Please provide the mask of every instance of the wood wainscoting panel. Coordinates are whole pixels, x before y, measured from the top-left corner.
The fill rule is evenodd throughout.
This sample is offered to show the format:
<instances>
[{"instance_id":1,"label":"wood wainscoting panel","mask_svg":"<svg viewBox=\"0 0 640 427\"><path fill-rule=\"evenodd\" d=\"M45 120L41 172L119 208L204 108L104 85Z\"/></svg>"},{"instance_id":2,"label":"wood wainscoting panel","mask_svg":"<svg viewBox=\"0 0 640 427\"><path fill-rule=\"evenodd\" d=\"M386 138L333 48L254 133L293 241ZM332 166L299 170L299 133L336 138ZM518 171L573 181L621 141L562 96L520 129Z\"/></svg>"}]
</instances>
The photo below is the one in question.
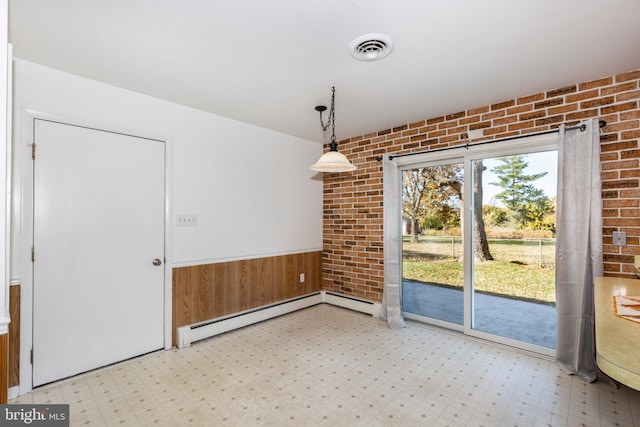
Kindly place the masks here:
<instances>
[{"instance_id":1,"label":"wood wainscoting panel","mask_svg":"<svg viewBox=\"0 0 640 427\"><path fill-rule=\"evenodd\" d=\"M8 375L9 387L19 386L20 362L20 300L21 290L20 285L10 285L10 302L9 306L11 322L8 328L9 332L8 336L9 342L9 352L8 356L9 370Z\"/></svg>"},{"instance_id":2,"label":"wood wainscoting panel","mask_svg":"<svg viewBox=\"0 0 640 427\"><path fill-rule=\"evenodd\" d=\"M8 337L8 333L0 335L0 404L7 404L8 400Z\"/></svg>"},{"instance_id":3,"label":"wood wainscoting panel","mask_svg":"<svg viewBox=\"0 0 640 427\"><path fill-rule=\"evenodd\" d=\"M275 303L321 290L321 273L322 251L303 253L183 267L173 268L173 299L172 303L173 317L172 333L174 346L177 327L201 322ZM304 274L304 282L300 282L300 274Z\"/></svg>"}]
</instances>

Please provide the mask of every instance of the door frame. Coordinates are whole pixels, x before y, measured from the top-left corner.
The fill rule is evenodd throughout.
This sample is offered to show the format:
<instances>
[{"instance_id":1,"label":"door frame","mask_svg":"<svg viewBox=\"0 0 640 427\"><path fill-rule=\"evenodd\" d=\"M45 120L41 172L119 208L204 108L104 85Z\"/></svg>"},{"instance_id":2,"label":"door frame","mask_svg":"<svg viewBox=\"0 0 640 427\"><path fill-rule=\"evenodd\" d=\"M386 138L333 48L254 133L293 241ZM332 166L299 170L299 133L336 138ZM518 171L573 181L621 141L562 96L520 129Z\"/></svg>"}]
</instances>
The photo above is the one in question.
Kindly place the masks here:
<instances>
[{"instance_id":1,"label":"door frame","mask_svg":"<svg viewBox=\"0 0 640 427\"><path fill-rule=\"evenodd\" d=\"M524 150L531 152L539 152L557 150L559 133L549 133L520 136L516 139L510 138L493 140L488 144L482 143L474 145L472 144L435 152L412 155L398 158L396 163L399 172L410 169L445 164L451 162L463 161L465 173L471 169L471 161L484 158L506 156L520 153ZM438 320L403 312L403 315L410 319L461 332L469 336L484 339L546 356L555 357L555 350L491 334L473 329L471 321L473 313L471 288L466 285L473 282L472 255L472 244L471 239L463 239L464 279L464 302L463 310L464 314L462 327ZM472 196L472 186L465 184L463 205L464 213L464 229L472 231L472 217L473 213ZM401 209L401 206L385 206L385 209ZM402 283L402 269L400 269L399 283ZM399 250L400 260L402 266L402 250ZM401 244L402 240L398 235L396 241ZM397 228L399 233L402 228L400 223Z\"/></svg>"},{"instance_id":2,"label":"door frame","mask_svg":"<svg viewBox=\"0 0 640 427\"><path fill-rule=\"evenodd\" d=\"M20 192L12 198L20 207L20 212L15 212L20 219L20 269L21 297L20 310L21 314L20 337L20 381L18 395L29 393L33 388L32 364L30 359L33 340L33 274L31 256L34 220L33 213L33 171L32 146L34 139L34 124L36 119L51 121L103 131L116 133L153 140L164 143L165 151L165 170L164 231L165 235L164 290L164 330L164 349L170 349L172 345L172 245L172 221L173 143L171 139L151 131L127 128L109 123L52 114L21 108L21 136L16 143L20 145L16 151L20 153L21 179Z\"/></svg>"}]
</instances>

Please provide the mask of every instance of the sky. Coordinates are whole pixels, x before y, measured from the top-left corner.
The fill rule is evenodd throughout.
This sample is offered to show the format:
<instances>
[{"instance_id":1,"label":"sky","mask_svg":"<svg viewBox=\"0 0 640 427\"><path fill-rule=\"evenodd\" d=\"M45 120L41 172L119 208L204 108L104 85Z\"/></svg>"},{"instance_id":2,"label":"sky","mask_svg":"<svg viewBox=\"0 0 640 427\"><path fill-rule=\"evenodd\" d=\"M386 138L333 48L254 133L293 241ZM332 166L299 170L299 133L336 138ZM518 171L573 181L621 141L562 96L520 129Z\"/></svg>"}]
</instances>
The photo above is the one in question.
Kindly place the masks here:
<instances>
[{"instance_id":1,"label":"sky","mask_svg":"<svg viewBox=\"0 0 640 427\"><path fill-rule=\"evenodd\" d=\"M547 171L547 175L531 183L536 188L544 190L545 194L551 199L557 195L557 150L544 152L526 154L524 160L529 163L522 173L529 175L533 175ZM484 159L484 164L487 168L483 174L483 205L489 205L502 206L501 202L495 198L495 195L502 191L501 187L489 184L492 182L498 182L498 177L490 171L494 166L502 164L497 158L491 158L489 159Z\"/></svg>"}]
</instances>

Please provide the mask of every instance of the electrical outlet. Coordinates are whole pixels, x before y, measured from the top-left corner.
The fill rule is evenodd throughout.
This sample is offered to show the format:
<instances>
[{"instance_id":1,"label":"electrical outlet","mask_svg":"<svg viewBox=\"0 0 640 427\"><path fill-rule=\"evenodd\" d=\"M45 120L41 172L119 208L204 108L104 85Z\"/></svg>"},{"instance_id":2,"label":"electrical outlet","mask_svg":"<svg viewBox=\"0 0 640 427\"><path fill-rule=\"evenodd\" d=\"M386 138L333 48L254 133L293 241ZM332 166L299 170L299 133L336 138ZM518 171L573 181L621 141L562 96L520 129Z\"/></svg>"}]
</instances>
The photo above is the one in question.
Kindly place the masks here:
<instances>
[{"instance_id":1,"label":"electrical outlet","mask_svg":"<svg viewBox=\"0 0 640 427\"><path fill-rule=\"evenodd\" d=\"M197 226L198 220L197 215L178 215L176 218L176 225L179 226Z\"/></svg>"},{"instance_id":2,"label":"electrical outlet","mask_svg":"<svg viewBox=\"0 0 640 427\"><path fill-rule=\"evenodd\" d=\"M305 280L305 275L306 274L302 273L300 275L300 283L303 283Z\"/></svg>"},{"instance_id":3,"label":"electrical outlet","mask_svg":"<svg viewBox=\"0 0 640 427\"><path fill-rule=\"evenodd\" d=\"M613 246L626 246L626 232L616 231L615 230L612 234Z\"/></svg>"}]
</instances>

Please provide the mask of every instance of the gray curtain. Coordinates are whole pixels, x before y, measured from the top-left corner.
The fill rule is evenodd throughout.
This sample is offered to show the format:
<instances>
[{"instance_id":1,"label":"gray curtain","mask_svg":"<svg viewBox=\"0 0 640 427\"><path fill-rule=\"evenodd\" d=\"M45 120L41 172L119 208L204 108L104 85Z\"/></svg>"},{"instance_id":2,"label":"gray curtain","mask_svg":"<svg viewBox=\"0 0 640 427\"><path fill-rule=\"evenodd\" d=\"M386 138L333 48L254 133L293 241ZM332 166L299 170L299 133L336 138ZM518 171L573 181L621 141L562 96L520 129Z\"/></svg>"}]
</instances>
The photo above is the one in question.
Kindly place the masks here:
<instances>
[{"instance_id":1,"label":"gray curtain","mask_svg":"<svg viewBox=\"0 0 640 427\"><path fill-rule=\"evenodd\" d=\"M399 329L405 326L401 305L401 247L400 216L401 209L400 202L401 181L400 174L396 161L391 159L386 155L383 161L383 195L384 217L384 286L381 310L381 317L386 320L391 329Z\"/></svg>"},{"instance_id":2,"label":"gray curtain","mask_svg":"<svg viewBox=\"0 0 640 427\"><path fill-rule=\"evenodd\" d=\"M559 133L558 174L556 257L556 303L558 322L556 357L558 363L565 372L578 375L586 381L592 382L597 379L597 368L595 360L594 304L593 297L594 277L603 275L602 240L602 210L601 187L599 131L599 123L596 118L585 123L585 130L577 129L566 130L562 125Z\"/></svg>"}]
</instances>

